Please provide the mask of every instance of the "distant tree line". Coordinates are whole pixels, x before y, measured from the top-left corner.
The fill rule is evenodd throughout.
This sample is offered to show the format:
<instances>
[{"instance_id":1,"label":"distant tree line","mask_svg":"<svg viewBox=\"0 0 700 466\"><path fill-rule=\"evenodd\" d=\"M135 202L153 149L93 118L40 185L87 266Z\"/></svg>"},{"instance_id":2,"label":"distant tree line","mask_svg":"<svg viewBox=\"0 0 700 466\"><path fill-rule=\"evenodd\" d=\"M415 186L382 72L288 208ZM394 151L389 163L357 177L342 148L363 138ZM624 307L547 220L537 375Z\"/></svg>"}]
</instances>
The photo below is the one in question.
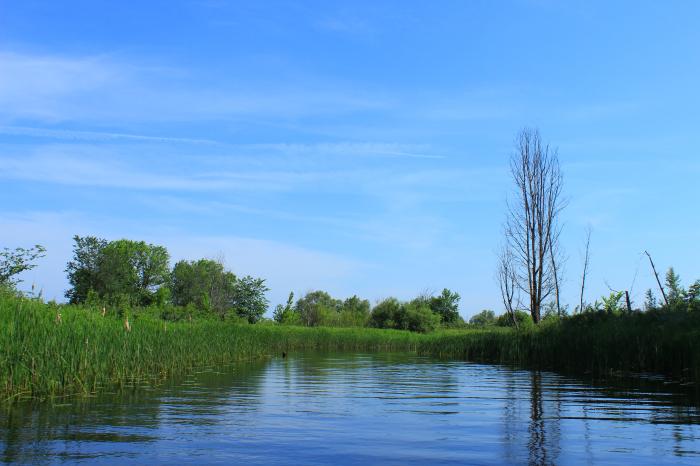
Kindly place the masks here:
<instances>
[{"instance_id":1,"label":"distant tree line","mask_svg":"<svg viewBox=\"0 0 700 466\"><path fill-rule=\"evenodd\" d=\"M434 296L425 294L405 303L395 298L383 299L372 308L369 301L355 296L342 300L332 298L326 291L311 291L294 303L293 293L290 294L286 305L278 305L274 312L274 320L281 324L312 326L351 326L396 329L420 332L428 332L442 326L446 327L464 325L458 311L460 295L445 288L440 295Z\"/></svg>"},{"instance_id":2,"label":"distant tree line","mask_svg":"<svg viewBox=\"0 0 700 466\"><path fill-rule=\"evenodd\" d=\"M169 265L170 257L166 247L125 239L110 241L92 236L76 236L74 238L73 258L68 262L66 269L70 286L65 295L72 304L106 305L120 309L153 307L161 309L161 317L170 320L177 320L195 315L224 319L235 317L254 323L262 320L268 306L266 280L249 276L239 277L225 268L221 262L209 259L177 262L171 269ZM342 300L331 297L327 292L319 290L309 292L295 302L293 292L285 305L278 305L273 312L273 321L283 325L389 328L425 332L431 331L439 327L465 325L458 312L459 295L445 288L439 296L422 295L408 302L402 302L395 298L387 298L372 307L369 301L355 296Z\"/></svg>"},{"instance_id":3,"label":"distant tree line","mask_svg":"<svg viewBox=\"0 0 700 466\"><path fill-rule=\"evenodd\" d=\"M224 268L222 263L209 259L177 262L173 268L169 267L170 255L165 247L126 239L108 241L92 236L81 237L76 235L74 239L73 259L68 262L66 270L71 288L65 294L72 304L100 303L121 307L139 307L156 306L164 308L164 317L175 318L182 315L177 308L213 315L223 319L234 315L251 323L257 322L267 309L268 301L264 294L268 291L264 279L249 276L239 277Z\"/></svg>"}]
</instances>

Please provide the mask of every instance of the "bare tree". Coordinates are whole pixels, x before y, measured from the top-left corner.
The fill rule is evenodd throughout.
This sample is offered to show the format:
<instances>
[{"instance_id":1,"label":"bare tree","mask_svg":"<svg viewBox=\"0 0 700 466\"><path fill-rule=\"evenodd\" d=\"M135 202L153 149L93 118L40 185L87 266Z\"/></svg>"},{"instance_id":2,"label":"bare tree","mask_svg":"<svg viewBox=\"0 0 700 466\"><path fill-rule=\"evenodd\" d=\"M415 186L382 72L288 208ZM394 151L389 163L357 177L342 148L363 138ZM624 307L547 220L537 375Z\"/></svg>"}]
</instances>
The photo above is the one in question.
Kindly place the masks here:
<instances>
[{"instance_id":1,"label":"bare tree","mask_svg":"<svg viewBox=\"0 0 700 466\"><path fill-rule=\"evenodd\" d=\"M581 283L580 304L579 308L579 312L583 312L584 300L584 296L585 284L589 266L590 254L590 242L592 230L589 224L586 229L586 239L585 246L584 263Z\"/></svg>"},{"instance_id":2,"label":"bare tree","mask_svg":"<svg viewBox=\"0 0 700 466\"><path fill-rule=\"evenodd\" d=\"M668 305L668 299L664 289L661 283L657 272L653 261L650 254L646 250L644 251L648 258L661 293L664 300L665 305Z\"/></svg>"},{"instance_id":3,"label":"bare tree","mask_svg":"<svg viewBox=\"0 0 700 466\"><path fill-rule=\"evenodd\" d=\"M564 259L559 243L559 239L561 231L561 227L557 225L554 225L550 235L550 242L551 246L549 249L550 266L552 271L553 284L555 297L555 302L558 316L561 317L560 288L560 280Z\"/></svg>"},{"instance_id":4,"label":"bare tree","mask_svg":"<svg viewBox=\"0 0 700 466\"><path fill-rule=\"evenodd\" d=\"M503 247L500 252L497 272L497 276L500 287L501 294L504 306L513 323L516 328L518 327L515 311L519 304L519 291L517 283L518 279L517 274L514 268L513 257L511 250L507 247Z\"/></svg>"},{"instance_id":5,"label":"bare tree","mask_svg":"<svg viewBox=\"0 0 700 466\"><path fill-rule=\"evenodd\" d=\"M563 207L562 192L562 175L559 167L557 151L542 143L538 130L523 129L516 139L516 151L511 159L511 172L517 188L515 201L508 203L508 216L505 227L507 245L513 256L513 263L517 273L517 285L529 298L529 310L534 322L539 323L542 303L556 289L554 274L556 267L555 261L559 254L557 220Z\"/></svg>"}]
</instances>

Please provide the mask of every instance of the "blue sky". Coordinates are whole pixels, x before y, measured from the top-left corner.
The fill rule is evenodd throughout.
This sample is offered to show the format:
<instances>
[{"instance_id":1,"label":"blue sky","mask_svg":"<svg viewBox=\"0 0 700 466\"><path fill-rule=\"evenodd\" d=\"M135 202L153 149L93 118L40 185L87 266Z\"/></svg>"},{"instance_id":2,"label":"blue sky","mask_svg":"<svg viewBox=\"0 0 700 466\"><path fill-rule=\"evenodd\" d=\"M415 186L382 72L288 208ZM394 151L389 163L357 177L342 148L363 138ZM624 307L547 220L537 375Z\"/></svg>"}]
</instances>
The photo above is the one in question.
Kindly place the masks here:
<instances>
[{"instance_id":1,"label":"blue sky","mask_svg":"<svg viewBox=\"0 0 700 466\"><path fill-rule=\"evenodd\" d=\"M493 271L511 182L507 165L516 133L524 126L540 128L543 138L558 148L569 204L563 215L563 243L567 256L563 301L576 304L585 226L593 227L589 301L614 289L630 289L638 304L653 278L640 253L647 248L661 269L673 264L686 284L700 277L698 186L700 171L700 52L700 2L413 1L387 2L230 2L211 0L174 2L0 1L0 196L0 247L45 245L49 252L36 269L23 275L25 288L35 283L47 297L61 299L67 283L63 272L75 234L140 239L168 246L173 259L222 258L234 272L268 278L272 307L288 294L322 288L342 298L356 293L373 301L392 295L407 299L426 290L454 289L462 295L461 314L466 317L484 308L502 309Z\"/></svg>"}]
</instances>

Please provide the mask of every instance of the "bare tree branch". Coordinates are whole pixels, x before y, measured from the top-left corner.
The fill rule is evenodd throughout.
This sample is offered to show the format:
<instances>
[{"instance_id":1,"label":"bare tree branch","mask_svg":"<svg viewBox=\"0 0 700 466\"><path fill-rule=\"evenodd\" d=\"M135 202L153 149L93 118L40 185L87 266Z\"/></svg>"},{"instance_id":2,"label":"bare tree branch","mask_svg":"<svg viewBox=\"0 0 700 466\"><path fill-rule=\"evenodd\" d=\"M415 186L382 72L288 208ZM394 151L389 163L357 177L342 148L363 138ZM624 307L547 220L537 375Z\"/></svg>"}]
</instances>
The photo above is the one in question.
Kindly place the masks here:
<instances>
[{"instance_id":1,"label":"bare tree branch","mask_svg":"<svg viewBox=\"0 0 700 466\"><path fill-rule=\"evenodd\" d=\"M510 161L511 172L516 188L516 195L514 201L508 203L508 215L504 230L508 252L516 280L516 287L528 295L530 313L535 323L540 322L540 310L545 299L554 293L557 300L558 313L560 312L559 297L559 265L561 261L559 239L560 229L557 221L564 204L562 197L563 178L559 166L557 152L544 145L537 130L523 129L516 138L516 151Z\"/></svg>"},{"instance_id":2,"label":"bare tree branch","mask_svg":"<svg viewBox=\"0 0 700 466\"><path fill-rule=\"evenodd\" d=\"M583 312L584 300L584 296L585 284L589 266L590 254L590 242L592 229L589 224L586 229L586 237L585 248L584 263L581 283L580 304L579 308L579 312Z\"/></svg>"}]
</instances>

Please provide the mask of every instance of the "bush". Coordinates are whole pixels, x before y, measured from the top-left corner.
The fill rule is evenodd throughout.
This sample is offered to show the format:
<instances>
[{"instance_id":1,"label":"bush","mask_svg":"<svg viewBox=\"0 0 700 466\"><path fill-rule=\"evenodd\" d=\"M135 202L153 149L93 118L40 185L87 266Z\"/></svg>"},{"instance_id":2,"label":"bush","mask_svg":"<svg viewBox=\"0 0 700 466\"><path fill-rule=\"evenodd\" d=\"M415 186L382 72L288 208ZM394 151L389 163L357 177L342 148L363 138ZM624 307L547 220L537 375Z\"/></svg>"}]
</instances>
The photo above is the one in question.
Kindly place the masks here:
<instances>
[{"instance_id":1,"label":"bush","mask_svg":"<svg viewBox=\"0 0 700 466\"><path fill-rule=\"evenodd\" d=\"M530 314L524 311L518 310L515 313L515 318L517 322L519 327L531 327L535 325ZM513 323L510 315L507 312L497 317L496 322L495 322L497 326L502 327L512 327Z\"/></svg>"},{"instance_id":2,"label":"bush","mask_svg":"<svg viewBox=\"0 0 700 466\"><path fill-rule=\"evenodd\" d=\"M496 322L496 317L494 311L490 310L484 310L479 313L471 317L469 321L470 324L476 326L483 326L494 325Z\"/></svg>"},{"instance_id":3,"label":"bush","mask_svg":"<svg viewBox=\"0 0 700 466\"><path fill-rule=\"evenodd\" d=\"M387 298L375 306L371 313L369 321L369 325L373 327L415 331L424 333L432 331L436 329L440 323L440 315L433 312L427 304L419 300L415 300L409 303L403 303L394 298Z\"/></svg>"}]
</instances>

